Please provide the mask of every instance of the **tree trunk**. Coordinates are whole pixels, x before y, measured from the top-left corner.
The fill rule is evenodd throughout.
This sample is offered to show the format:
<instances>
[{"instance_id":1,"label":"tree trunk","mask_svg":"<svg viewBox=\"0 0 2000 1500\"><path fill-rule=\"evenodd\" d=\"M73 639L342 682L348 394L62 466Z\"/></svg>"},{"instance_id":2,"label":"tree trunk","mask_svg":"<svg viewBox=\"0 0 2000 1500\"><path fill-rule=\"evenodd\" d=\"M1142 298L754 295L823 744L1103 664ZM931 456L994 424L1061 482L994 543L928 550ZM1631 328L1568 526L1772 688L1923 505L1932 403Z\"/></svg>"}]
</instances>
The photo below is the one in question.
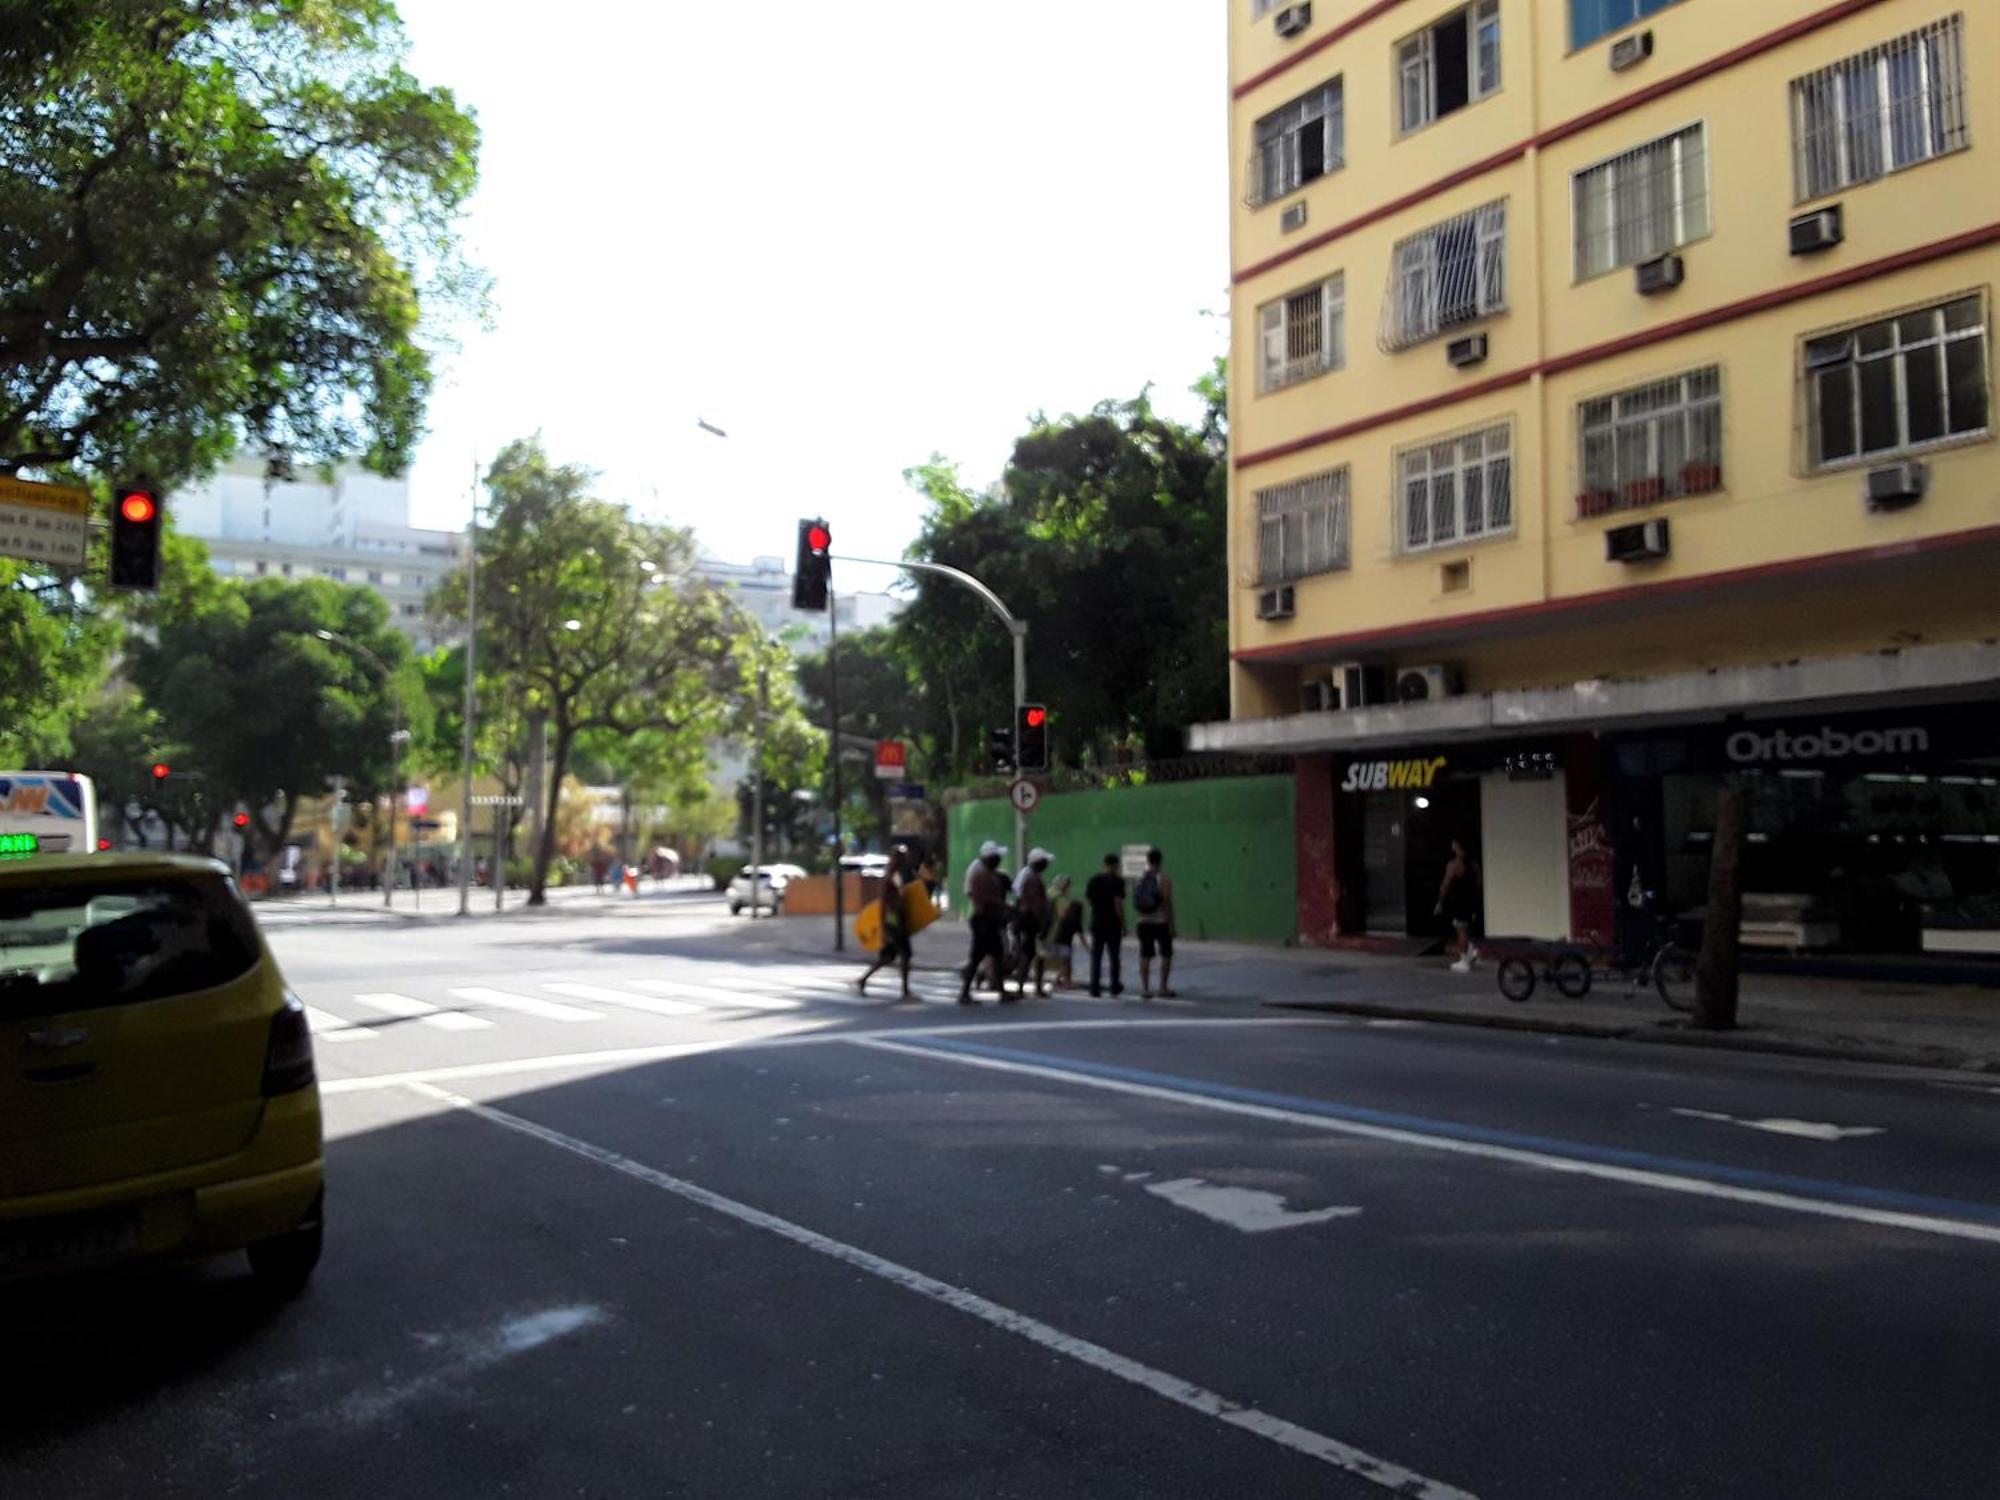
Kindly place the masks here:
<instances>
[{"instance_id":1,"label":"tree trunk","mask_svg":"<svg viewBox=\"0 0 2000 1500\"><path fill-rule=\"evenodd\" d=\"M1701 949L1696 968L1696 1025L1706 1029L1731 1030L1737 1025L1741 909L1740 864L1742 845L1743 791L1738 779L1725 776L1717 796L1707 905Z\"/></svg>"},{"instance_id":2,"label":"tree trunk","mask_svg":"<svg viewBox=\"0 0 2000 1500\"><path fill-rule=\"evenodd\" d=\"M547 761L547 781L544 816L532 868L528 904L537 907L546 903L547 876L556 850L558 808L571 745L572 732L564 725L558 724L554 744Z\"/></svg>"}]
</instances>

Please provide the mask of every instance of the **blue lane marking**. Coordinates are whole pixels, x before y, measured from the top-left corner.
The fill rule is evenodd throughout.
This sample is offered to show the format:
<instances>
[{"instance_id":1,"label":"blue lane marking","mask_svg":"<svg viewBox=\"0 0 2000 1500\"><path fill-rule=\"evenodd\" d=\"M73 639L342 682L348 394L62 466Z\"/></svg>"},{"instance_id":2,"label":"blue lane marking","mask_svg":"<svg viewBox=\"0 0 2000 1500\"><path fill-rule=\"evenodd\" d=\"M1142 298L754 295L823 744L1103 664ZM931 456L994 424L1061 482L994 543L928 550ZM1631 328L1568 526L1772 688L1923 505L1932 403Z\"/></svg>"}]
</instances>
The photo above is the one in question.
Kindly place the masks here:
<instances>
[{"instance_id":1,"label":"blue lane marking","mask_svg":"<svg viewBox=\"0 0 2000 1500\"><path fill-rule=\"evenodd\" d=\"M1265 1106L1341 1121L1379 1126L1445 1139L1517 1148L1580 1161L1677 1175L1724 1184L1823 1199L1861 1206L2000 1225L2000 1205L1934 1197L1561 1139L1284 1094L1109 1063L1087 1061L955 1038L896 1038L900 1046L1024 1063L1085 1076L1148 1085L1223 1100Z\"/></svg>"}]
</instances>

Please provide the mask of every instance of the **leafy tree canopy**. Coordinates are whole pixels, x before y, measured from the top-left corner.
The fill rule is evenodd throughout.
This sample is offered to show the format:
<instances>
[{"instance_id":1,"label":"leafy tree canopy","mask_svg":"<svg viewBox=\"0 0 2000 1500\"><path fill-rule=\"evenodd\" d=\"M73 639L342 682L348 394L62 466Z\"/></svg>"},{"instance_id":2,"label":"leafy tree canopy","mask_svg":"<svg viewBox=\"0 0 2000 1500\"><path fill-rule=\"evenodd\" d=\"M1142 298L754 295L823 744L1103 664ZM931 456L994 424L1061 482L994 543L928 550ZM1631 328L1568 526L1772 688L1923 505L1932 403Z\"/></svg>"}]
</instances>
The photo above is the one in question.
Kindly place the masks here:
<instances>
[{"instance_id":1,"label":"leafy tree canopy","mask_svg":"<svg viewBox=\"0 0 2000 1500\"><path fill-rule=\"evenodd\" d=\"M10 6L0 37L0 380L0 473L68 468L148 475L163 485L202 471L246 437L315 462L359 454L385 473L405 466L419 437L434 370L421 325L426 307L477 305L483 288L455 254L454 224L476 177L477 129L446 90L424 88L403 67L400 22L389 0L40 0Z\"/></svg>"}]
</instances>

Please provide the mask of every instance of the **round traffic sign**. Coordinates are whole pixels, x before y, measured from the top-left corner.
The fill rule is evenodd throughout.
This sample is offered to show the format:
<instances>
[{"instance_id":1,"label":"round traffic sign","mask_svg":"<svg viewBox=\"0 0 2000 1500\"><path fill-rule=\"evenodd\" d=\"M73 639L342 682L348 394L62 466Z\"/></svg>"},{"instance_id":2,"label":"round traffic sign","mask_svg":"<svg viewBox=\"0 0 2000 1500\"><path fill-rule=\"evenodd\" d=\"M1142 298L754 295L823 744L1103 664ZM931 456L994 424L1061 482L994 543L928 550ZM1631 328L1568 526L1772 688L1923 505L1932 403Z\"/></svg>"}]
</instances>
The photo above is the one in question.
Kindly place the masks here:
<instances>
[{"instance_id":1,"label":"round traffic sign","mask_svg":"<svg viewBox=\"0 0 2000 1500\"><path fill-rule=\"evenodd\" d=\"M1015 780L1010 786L1009 799L1016 810L1024 814L1033 810L1040 800L1040 788L1032 781L1024 778Z\"/></svg>"}]
</instances>

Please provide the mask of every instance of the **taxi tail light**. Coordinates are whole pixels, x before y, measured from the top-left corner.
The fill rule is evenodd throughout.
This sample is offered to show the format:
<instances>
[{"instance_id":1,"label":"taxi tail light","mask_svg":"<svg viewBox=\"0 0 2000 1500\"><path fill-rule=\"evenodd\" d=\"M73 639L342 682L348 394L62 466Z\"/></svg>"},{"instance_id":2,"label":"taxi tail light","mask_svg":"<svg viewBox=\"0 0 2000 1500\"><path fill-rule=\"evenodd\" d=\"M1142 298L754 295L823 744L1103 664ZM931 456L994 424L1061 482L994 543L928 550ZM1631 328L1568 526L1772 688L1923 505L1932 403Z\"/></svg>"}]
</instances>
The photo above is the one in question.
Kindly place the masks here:
<instances>
[{"instance_id":1,"label":"taxi tail light","mask_svg":"<svg viewBox=\"0 0 2000 1500\"><path fill-rule=\"evenodd\" d=\"M284 1007L272 1017L263 1072L262 1095L272 1097L292 1092L311 1086L316 1081L310 1029L304 1006L297 997L287 992Z\"/></svg>"}]
</instances>

